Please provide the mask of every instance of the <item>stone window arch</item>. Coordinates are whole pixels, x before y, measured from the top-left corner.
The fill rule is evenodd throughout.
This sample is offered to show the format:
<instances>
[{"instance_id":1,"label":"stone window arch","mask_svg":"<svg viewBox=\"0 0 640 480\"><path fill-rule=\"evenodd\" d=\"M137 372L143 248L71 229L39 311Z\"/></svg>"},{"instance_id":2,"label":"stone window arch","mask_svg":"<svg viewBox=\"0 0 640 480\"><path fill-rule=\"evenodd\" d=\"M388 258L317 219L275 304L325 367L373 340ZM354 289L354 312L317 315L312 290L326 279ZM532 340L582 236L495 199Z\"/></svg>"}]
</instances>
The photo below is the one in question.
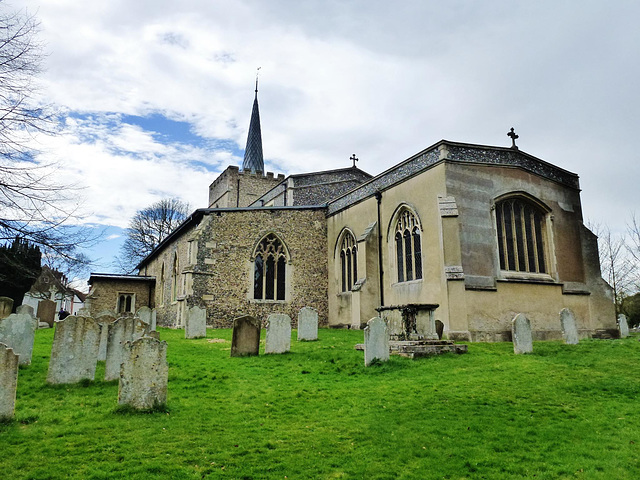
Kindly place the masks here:
<instances>
[{"instance_id":1,"label":"stone window arch","mask_svg":"<svg viewBox=\"0 0 640 480\"><path fill-rule=\"evenodd\" d=\"M418 215L406 205L398 208L394 216L391 224L390 235L393 239L395 267L396 267L396 279L398 283L423 279L422 256L422 229Z\"/></svg>"},{"instance_id":2,"label":"stone window arch","mask_svg":"<svg viewBox=\"0 0 640 480\"><path fill-rule=\"evenodd\" d=\"M179 264L177 252L175 251L173 261L172 275L171 294L171 301L173 302L177 301L178 291Z\"/></svg>"},{"instance_id":3,"label":"stone window arch","mask_svg":"<svg viewBox=\"0 0 640 480\"><path fill-rule=\"evenodd\" d=\"M496 200L495 205L495 211L496 229L500 269L504 271L549 274L547 231L547 220L550 210L539 202L522 194L513 194Z\"/></svg>"},{"instance_id":4,"label":"stone window arch","mask_svg":"<svg viewBox=\"0 0 640 480\"><path fill-rule=\"evenodd\" d=\"M357 242L354 234L348 229L345 228L340 238L339 249L338 253L340 258L340 284L342 292L350 292L353 286L358 281L357 248Z\"/></svg>"},{"instance_id":5,"label":"stone window arch","mask_svg":"<svg viewBox=\"0 0 640 480\"><path fill-rule=\"evenodd\" d=\"M288 253L284 243L275 233L269 233L262 238L257 245L254 251L253 260L253 298L256 300L275 300L284 301L286 298Z\"/></svg>"},{"instance_id":6,"label":"stone window arch","mask_svg":"<svg viewBox=\"0 0 640 480\"><path fill-rule=\"evenodd\" d=\"M118 314L125 313L133 313L135 310L135 294L131 293L119 293L118 296L117 306L116 310Z\"/></svg>"}]
</instances>

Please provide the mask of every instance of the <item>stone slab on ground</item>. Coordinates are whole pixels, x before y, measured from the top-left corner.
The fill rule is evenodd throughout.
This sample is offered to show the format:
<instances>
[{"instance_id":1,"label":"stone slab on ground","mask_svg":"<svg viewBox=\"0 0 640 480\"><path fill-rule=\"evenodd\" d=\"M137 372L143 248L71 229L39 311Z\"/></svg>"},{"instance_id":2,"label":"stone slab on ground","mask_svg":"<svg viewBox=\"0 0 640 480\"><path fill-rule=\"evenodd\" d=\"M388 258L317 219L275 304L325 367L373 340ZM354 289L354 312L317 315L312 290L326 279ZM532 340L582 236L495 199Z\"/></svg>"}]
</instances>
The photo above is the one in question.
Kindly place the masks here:
<instances>
[{"instance_id":1,"label":"stone slab on ground","mask_svg":"<svg viewBox=\"0 0 640 480\"><path fill-rule=\"evenodd\" d=\"M451 340L433 340L426 339L422 340L408 340L404 341L390 340L389 345L390 354L411 358L420 358L449 353L463 354L468 352L468 346L463 344L456 344ZM354 349L364 351L365 344L356 344Z\"/></svg>"},{"instance_id":2,"label":"stone slab on ground","mask_svg":"<svg viewBox=\"0 0 640 480\"><path fill-rule=\"evenodd\" d=\"M166 359L167 343L148 336L144 336L132 342L127 342L124 347L124 353L119 380L118 403L122 405L128 405L139 410L146 410L165 405L167 400L168 370L168 364Z\"/></svg>"}]
</instances>

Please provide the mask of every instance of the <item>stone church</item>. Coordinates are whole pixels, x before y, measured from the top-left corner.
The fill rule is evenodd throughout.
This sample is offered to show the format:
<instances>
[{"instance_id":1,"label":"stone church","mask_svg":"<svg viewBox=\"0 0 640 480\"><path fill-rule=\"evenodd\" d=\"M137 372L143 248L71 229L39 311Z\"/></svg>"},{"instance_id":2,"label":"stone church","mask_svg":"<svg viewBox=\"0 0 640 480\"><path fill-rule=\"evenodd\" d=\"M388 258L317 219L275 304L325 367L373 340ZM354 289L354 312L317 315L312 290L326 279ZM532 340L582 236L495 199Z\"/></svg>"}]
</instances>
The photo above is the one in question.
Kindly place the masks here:
<instances>
[{"instance_id":1,"label":"stone church","mask_svg":"<svg viewBox=\"0 0 640 480\"><path fill-rule=\"evenodd\" d=\"M518 312L530 318L534 339L561 339L560 310L567 307L574 312L582 338L617 331L611 288L601 277L596 236L583 225L578 176L517 149L512 128L512 147L474 145L442 140L374 177L356 167L355 155L350 168L283 176L264 171L257 88L242 169L230 165L209 187L209 207L197 209L138 265L139 276L91 274L88 302L92 315L105 310L130 313L145 305L156 309L158 325L183 327L189 307L196 305L206 309L209 326L230 327L234 318L247 313L263 320L271 313L286 313L296 322L298 310L306 306L316 308L322 325L339 328L359 328L374 316L382 315L393 329L410 317L415 332L431 338L436 334L455 340L494 341L511 340L511 321Z\"/></svg>"}]
</instances>

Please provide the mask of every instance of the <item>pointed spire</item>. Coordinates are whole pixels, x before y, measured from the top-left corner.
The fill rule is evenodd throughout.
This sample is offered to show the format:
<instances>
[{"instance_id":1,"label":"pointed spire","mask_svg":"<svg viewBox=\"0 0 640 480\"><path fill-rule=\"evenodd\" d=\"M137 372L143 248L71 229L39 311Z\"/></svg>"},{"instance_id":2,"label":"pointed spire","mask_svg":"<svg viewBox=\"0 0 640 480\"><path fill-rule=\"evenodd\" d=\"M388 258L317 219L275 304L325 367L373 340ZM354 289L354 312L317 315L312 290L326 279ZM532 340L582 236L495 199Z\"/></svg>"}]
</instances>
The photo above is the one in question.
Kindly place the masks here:
<instances>
[{"instance_id":1,"label":"pointed spire","mask_svg":"<svg viewBox=\"0 0 640 480\"><path fill-rule=\"evenodd\" d=\"M260 121L257 95L258 91L258 74L256 74L256 84L255 95L250 123L242 168L243 171L249 171L253 173L260 172L264 172L264 164L262 146Z\"/></svg>"}]
</instances>

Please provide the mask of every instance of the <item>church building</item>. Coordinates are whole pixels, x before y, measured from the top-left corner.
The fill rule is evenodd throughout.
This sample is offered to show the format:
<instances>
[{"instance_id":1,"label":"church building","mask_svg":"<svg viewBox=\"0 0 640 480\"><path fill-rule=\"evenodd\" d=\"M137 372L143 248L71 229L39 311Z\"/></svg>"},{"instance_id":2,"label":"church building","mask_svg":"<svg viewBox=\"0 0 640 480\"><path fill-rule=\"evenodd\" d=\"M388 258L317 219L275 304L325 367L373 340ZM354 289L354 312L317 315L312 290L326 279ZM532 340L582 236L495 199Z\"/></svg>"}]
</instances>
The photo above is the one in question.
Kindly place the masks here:
<instances>
[{"instance_id":1,"label":"church building","mask_svg":"<svg viewBox=\"0 0 640 480\"><path fill-rule=\"evenodd\" d=\"M511 321L517 313L524 313L531 322L534 339L561 339L559 313L564 307L573 310L581 338L617 332L611 288L601 277L596 236L583 225L578 176L518 149L511 129L512 147L474 145L442 140L374 177L356 167L355 155L349 168L284 176L264 171L257 88L242 169L230 165L209 187L209 207L197 209L138 265L139 276L91 274L88 302L92 315L103 311L132 312L145 305L156 309L158 325L182 327L190 306L206 308L208 326L230 327L234 318L248 313L264 321L270 313L287 313L295 323L299 309L306 306L316 308L322 325L338 328L360 328L378 314L387 320L393 332L410 318L415 332L430 338L441 336L454 340L487 341L511 340Z\"/></svg>"}]
</instances>

